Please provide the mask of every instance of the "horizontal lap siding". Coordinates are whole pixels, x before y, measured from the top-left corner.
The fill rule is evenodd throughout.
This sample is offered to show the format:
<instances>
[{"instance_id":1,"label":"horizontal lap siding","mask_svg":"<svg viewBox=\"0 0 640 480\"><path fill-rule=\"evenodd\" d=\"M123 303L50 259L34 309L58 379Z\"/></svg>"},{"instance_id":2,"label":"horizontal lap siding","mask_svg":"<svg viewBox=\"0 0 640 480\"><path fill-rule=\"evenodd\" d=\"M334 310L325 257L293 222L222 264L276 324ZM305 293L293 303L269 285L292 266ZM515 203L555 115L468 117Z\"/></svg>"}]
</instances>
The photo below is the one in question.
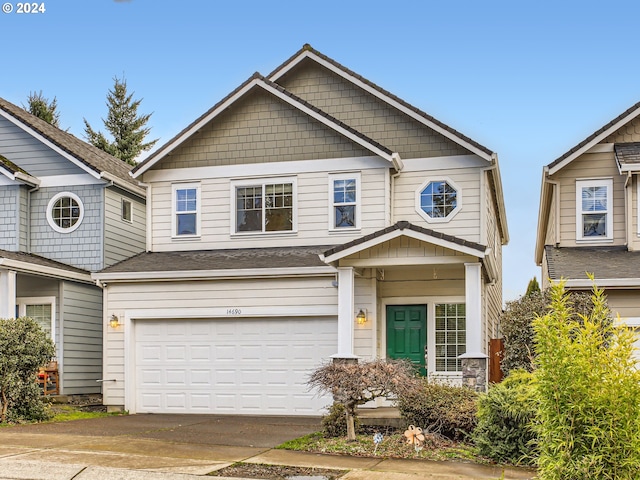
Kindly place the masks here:
<instances>
[{"instance_id":1,"label":"horizontal lap siding","mask_svg":"<svg viewBox=\"0 0 640 480\"><path fill-rule=\"evenodd\" d=\"M162 182L154 183L151 191L153 206L152 220L153 250L161 251L224 248L243 248L281 246L341 244L384 228L385 190L385 169L368 169L361 172L362 205L362 227L359 231L329 233L329 184L330 172L322 171L295 175L297 183L297 195L296 199L298 228L296 233L280 235L231 236L231 223L232 195L230 178L201 179L201 235L200 239L187 241L171 238L172 195L170 182Z\"/></svg>"},{"instance_id":2,"label":"horizontal lap siding","mask_svg":"<svg viewBox=\"0 0 640 480\"><path fill-rule=\"evenodd\" d=\"M97 393L101 392L101 386L96 380L102 379L102 337L103 327L102 290L94 286L67 282L63 282L63 308L64 358L63 393L67 395Z\"/></svg>"},{"instance_id":3,"label":"horizontal lap siding","mask_svg":"<svg viewBox=\"0 0 640 480\"><path fill-rule=\"evenodd\" d=\"M559 182L560 188L560 247L576 246L576 179L590 179L613 178L613 189L614 193L613 204L613 244L622 245L626 242L625 219L624 177L619 174L613 152L608 153L586 154L575 160L551 177L551 180ZM594 244L602 244L602 242L594 242ZM580 242L581 246L587 242Z\"/></svg>"},{"instance_id":4,"label":"horizontal lap siding","mask_svg":"<svg viewBox=\"0 0 640 480\"><path fill-rule=\"evenodd\" d=\"M134 197L113 189L105 189L105 241L104 262L106 267L139 253L145 250L146 214L146 208L145 203ZM122 203L123 199L130 201L132 206L132 223L122 219Z\"/></svg>"},{"instance_id":5,"label":"horizontal lap siding","mask_svg":"<svg viewBox=\"0 0 640 480\"><path fill-rule=\"evenodd\" d=\"M185 315L190 308L242 308L260 306L266 309L282 307L312 307L325 308L332 305L337 313L337 288L332 285L335 276L313 278L237 280L239 281L163 282L144 284L112 284L107 287L107 313L115 312L120 316L131 310L144 309L184 309ZM124 405L124 335L123 328L117 330L109 329L104 370L104 379L116 379L116 382L105 382L104 387L105 403L111 405ZM243 321L241 316L237 321Z\"/></svg>"}]
</instances>

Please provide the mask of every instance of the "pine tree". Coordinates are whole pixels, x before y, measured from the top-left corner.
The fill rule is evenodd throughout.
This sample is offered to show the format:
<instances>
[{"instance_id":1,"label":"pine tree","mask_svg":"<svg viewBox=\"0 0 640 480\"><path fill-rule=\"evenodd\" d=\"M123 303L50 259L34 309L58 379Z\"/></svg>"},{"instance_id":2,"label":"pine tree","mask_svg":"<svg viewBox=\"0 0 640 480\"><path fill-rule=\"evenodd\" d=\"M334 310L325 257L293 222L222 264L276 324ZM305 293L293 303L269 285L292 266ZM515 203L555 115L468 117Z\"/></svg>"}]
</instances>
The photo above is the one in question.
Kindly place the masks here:
<instances>
[{"instance_id":1,"label":"pine tree","mask_svg":"<svg viewBox=\"0 0 640 480\"><path fill-rule=\"evenodd\" d=\"M144 143L145 138L150 132L150 128L145 126L152 114L138 115L137 111L142 99L133 100L133 92L128 94L126 79L114 77L114 87L107 93L107 102L108 112L107 119L102 119L106 128L113 138L112 142L101 132L93 130L87 120L83 118L85 125L85 134L89 143L122 160L132 165L136 164L135 158L142 152L151 149L156 143L157 139Z\"/></svg>"},{"instance_id":2,"label":"pine tree","mask_svg":"<svg viewBox=\"0 0 640 480\"><path fill-rule=\"evenodd\" d=\"M28 98L28 106L23 106L24 109L35 116L45 121L58 128L60 128L59 119L60 121L60 114L57 110L57 100L55 96L51 102L48 98L44 97L41 90L39 93L31 92Z\"/></svg>"},{"instance_id":3,"label":"pine tree","mask_svg":"<svg viewBox=\"0 0 640 480\"><path fill-rule=\"evenodd\" d=\"M531 296L531 295L536 293L540 293L541 291L539 284L536 277L533 277L528 284L527 289L525 295L526 297Z\"/></svg>"}]
</instances>

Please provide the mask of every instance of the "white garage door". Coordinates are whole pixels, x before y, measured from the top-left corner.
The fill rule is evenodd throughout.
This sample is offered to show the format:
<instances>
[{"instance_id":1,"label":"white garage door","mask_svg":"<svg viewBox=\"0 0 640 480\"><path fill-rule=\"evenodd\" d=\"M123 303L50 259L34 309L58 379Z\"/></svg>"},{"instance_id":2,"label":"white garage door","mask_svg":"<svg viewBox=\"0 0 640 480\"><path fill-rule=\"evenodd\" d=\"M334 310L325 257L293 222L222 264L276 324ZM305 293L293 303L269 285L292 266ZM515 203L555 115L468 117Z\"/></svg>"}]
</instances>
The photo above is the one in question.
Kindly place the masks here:
<instances>
[{"instance_id":1,"label":"white garage door","mask_svg":"<svg viewBox=\"0 0 640 480\"><path fill-rule=\"evenodd\" d=\"M135 410L139 413L213 413L295 415L317 415L331 402L329 397L320 397L315 391L309 392L306 383L309 372L337 351L337 323L335 319L317 318L292 318L288 319L219 319L197 320L138 320L135 326Z\"/></svg>"}]
</instances>

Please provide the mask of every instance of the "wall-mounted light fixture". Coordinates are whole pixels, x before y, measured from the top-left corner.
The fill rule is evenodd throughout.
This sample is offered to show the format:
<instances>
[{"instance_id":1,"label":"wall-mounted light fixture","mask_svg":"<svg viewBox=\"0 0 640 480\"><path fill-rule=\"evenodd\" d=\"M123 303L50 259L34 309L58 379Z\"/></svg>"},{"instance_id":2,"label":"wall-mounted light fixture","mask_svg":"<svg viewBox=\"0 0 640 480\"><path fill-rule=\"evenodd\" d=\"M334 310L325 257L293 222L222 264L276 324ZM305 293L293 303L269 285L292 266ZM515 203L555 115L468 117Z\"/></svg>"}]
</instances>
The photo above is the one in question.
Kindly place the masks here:
<instances>
[{"instance_id":1,"label":"wall-mounted light fixture","mask_svg":"<svg viewBox=\"0 0 640 480\"><path fill-rule=\"evenodd\" d=\"M367 318L366 309L360 309L357 315L356 316L356 320L357 324L362 325L366 323L367 322Z\"/></svg>"},{"instance_id":2,"label":"wall-mounted light fixture","mask_svg":"<svg viewBox=\"0 0 640 480\"><path fill-rule=\"evenodd\" d=\"M109 325L110 327L115 329L121 325L119 322L119 318L114 314L110 317L109 321Z\"/></svg>"}]
</instances>

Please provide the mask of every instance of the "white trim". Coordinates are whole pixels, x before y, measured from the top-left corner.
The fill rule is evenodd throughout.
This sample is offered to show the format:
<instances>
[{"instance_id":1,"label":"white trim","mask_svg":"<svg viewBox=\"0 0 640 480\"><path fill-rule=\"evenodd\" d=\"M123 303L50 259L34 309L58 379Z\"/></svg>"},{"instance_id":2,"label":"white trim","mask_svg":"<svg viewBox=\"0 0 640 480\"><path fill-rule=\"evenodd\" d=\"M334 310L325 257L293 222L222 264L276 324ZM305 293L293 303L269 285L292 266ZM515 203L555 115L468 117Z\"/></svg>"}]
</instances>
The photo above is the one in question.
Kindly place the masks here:
<instances>
[{"instance_id":1,"label":"white trim","mask_svg":"<svg viewBox=\"0 0 640 480\"><path fill-rule=\"evenodd\" d=\"M448 130L430 121L410 108L384 94L370 85L349 74L331 63L319 57L312 52L306 50L284 67L268 79L274 82L306 57L310 58L326 68L390 105L412 118L481 157L491 161L491 155L479 149L475 146L455 135Z\"/></svg>"},{"instance_id":2,"label":"white trim","mask_svg":"<svg viewBox=\"0 0 640 480\"><path fill-rule=\"evenodd\" d=\"M65 151L31 128L10 114L0 109L0 116L2 116L21 129L35 138L78 167L85 171L91 176L95 178L100 178L100 173L96 171L79 160L74 156Z\"/></svg>"},{"instance_id":3,"label":"white trim","mask_svg":"<svg viewBox=\"0 0 640 480\"><path fill-rule=\"evenodd\" d=\"M297 176L276 177L247 178L239 179L231 179L230 184L230 202L231 208L229 209L230 219L230 235L233 237L260 236L269 236L293 235L297 234L298 224L297 220L298 214L298 201ZM292 226L291 230L287 230L269 231L265 230L265 216L266 202L265 187L274 184L291 184L292 206ZM237 201L236 197L237 189L245 187L262 187L262 223L260 231L237 231Z\"/></svg>"},{"instance_id":4,"label":"white trim","mask_svg":"<svg viewBox=\"0 0 640 480\"><path fill-rule=\"evenodd\" d=\"M428 223L448 223L462 210L463 200L462 190L457 183L447 176L440 176L438 177L429 177L415 190L414 199L415 200L414 207L417 213ZM451 213L444 217L431 217L422 209L421 200L422 193L430 183L434 183L435 182L444 182L450 185L456 192L456 206ZM484 211L480 216L484 216Z\"/></svg>"},{"instance_id":5,"label":"white trim","mask_svg":"<svg viewBox=\"0 0 640 480\"><path fill-rule=\"evenodd\" d=\"M171 240L186 239L199 239L201 234L201 213L202 209L201 202L201 186L200 182L191 182L187 183L175 183L171 185L172 198L171 209ZM192 190L193 188L196 192L196 210L192 212L193 211L178 212L176 206L178 190ZM195 214L195 224L196 234L177 234L177 214Z\"/></svg>"},{"instance_id":6,"label":"white trim","mask_svg":"<svg viewBox=\"0 0 640 480\"><path fill-rule=\"evenodd\" d=\"M640 289L640 278L617 278L609 279L597 278L597 286L603 288L619 288ZM565 287L570 288L593 288L593 281L586 278L584 279L574 279L564 280ZM552 284L558 283L558 280L552 280Z\"/></svg>"},{"instance_id":7,"label":"white trim","mask_svg":"<svg viewBox=\"0 0 640 480\"><path fill-rule=\"evenodd\" d=\"M387 161L376 156L364 156L366 157L334 158L318 160L306 160L215 166L172 169L165 169L153 170L145 174L145 182L188 181L195 179L218 179L224 177L229 177L237 179L285 175L289 176L306 173L342 172L347 170L388 169L389 165Z\"/></svg>"},{"instance_id":8,"label":"white trim","mask_svg":"<svg viewBox=\"0 0 640 480\"><path fill-rule=\"evenodd\" d=\"M13 318L15 315L15 311L17 287L17 276L16 271L8 269L0 269L0 318Z\"/></svg>"},{"instance_id":9,"label":"white trim","mask_svg":"<svg viewBox=\"0 0 640 480\"><path fill-rule=\"evenodd\" d=\"M402 257L394 257L386 258L380 257L357 259L341 259L340 266L350 266L360 268L382 268L394 266L407 266L430 265L460 264L467 262L473 262L477 261L477 256L462 255L436 256ZM487 253L483 259L489 258Z\"/></svg>"},{"instance_id":10,"label":"white trim","mask_svg":"<svg viewBox=\"0 0 640 480\"><path fill-rule=\"evenodd\" d=\"M483 351L483 337L482 333L483 329L482 289L481 263L465 263L465 292L466 314L466 353L458 358L489 358Z\"/></svg>"},{"instance_id":11,"label":"white trim","mask_svg":"<svg viewBox=\"0 0 640 480\"><path fill-rule=\"evenodd\" d=\"M81 186L83 185L104 185L105 181L87 174L72 174L70 175L58 175L42 176L38 177L40 181L40 188L55 187Z\"/></svg>"},{"instance_id":12,"label":"white trim","mask_svg":"<svg viewBox=\"0 0 640 480\"><path fill-rule=\"evenodd\" d=\"M476 155L456 155L452 156L447 156L420 158L412 158L403 160L404 165L403 172L435 171L440 170L467 169L480 168L487 168L487 161Z\"/></svg>"},{"instance_id":13,"label":"white trim","mask_svg":"<svg viewBox=\"0 0 640 480\"><path fill-rule=\"evenodd\" d=\"M354 322L355 316L355 292L354 269L351 267L338 267L338 272L337 276L338 280L338 337L337 352L331 358L356 358L354 351L355 326Z\"/></svg>"},{"instance_id":14,"label":"white trim","mask_svg":"<svg viewBox=\"0 0 640 480\"><path fill-rule=\"evenodd\" d=\"M626 326L635 328L640 327L640 317L618 317L618 319L620 323L626 325Z\"/></svg>"},{"instance_id":15,"label":"white trim","mask_svg":"<svg viewBox=\"0 0 640 480\"><path fill-rule=\"evenodd\" d=\"M588 151L601 141L616 131L639 115L640 115L640 108L638 108L601 133L556 165L552 167L549 167L549 173L551 176L584 153Z\"/></svg>"},{"instance_id":16,"label":"white trim","mask_svg":"<svg viewBox=\"0 0 640 480\"><path fill-rule=\"evenodd\" d=\"M0 267L11 269L21 272L43 276L83 282L93 284L90 273L85 273L73 272L62 269L9 259L7 258L0 258Z\"/></svg>"},{"instance_id":17,"label":"white trim","mask_svg":"<svg viewBox=\"0 0 640 480\"><path fill-rule=\"evenodd\" d=\"M55 195L49 200L46 211L46 218L49 225L53 230L59 233L66 234L73 232L80 227L84 218L84 206L82 201L79 196L74 193L65 191L66 192L61 192ZM56 202L60 199L67 197L73 199L78 204L79 212L78 218L72 226L65 228L58 225L53 218L52 210Z\"/></svg>"},{"instance_id":18,"label":"white trim","mask_svg":"<svg viewBox=\"0 0 640 480\"><path fill-rule=\"evenodd\" d=\"M133 224L134 222L133 217L133 204L132 200L129 199L124 197L121 197L121 220L129 224ZM130 218L125 218L124 213L124 207L125 203L128 203L129 205Z\"/></svg>"},{"instance_id":19,"label":"white trim","mask_svg":"<svg viewBox=\"0 0 640 480\"><path fill-rule=\"evenodd\" d=\"M242 278L251 278L256 279L261 278L311 276L324 276L335 275L336 269L330 266L320 266L316 267L292 267L270 268L238 269L200 270L178 271L138 272L118 272L110 273L98 272L91 274L91 279L106 283L117 282L148 281L170 281L186 279L193 280L225 279Z\"/></svg>"},{"instance_id":20,"label":"white trim","mask_svg":"<svg viewBox=\"0 0 640 480\"><path fill-rule=\"evenodd\" d=\"M329 221L328 228L329 232L351 232L360 230L361 226L362 199L361 192L361 172L350 172L348 173L330 173L328 176L328 217ZM336 180L349 180L351 179L355 180L356 186L356 197L355 202L346 202L339 205L353 205L355 208L355 225L352 227L335 227L335 209L336 205L334 201L334 185Z\"/></svg>"},{"instance_id":21,"label":"white trim","mask_svg":"<svg viewBox=\"0 0 640 480\"><path fill-rule=\"evenodd\" d=\"M55 344L56 338L56 296L43 296L41 297L16 297L16 306L18 306L19 314L20 318L26 316L26 305L51 305L51 338Z\"/></svg>"},{"instance_id":22,"label":"white trim","mask_svg":"<svg viewBox=\"0 0 640 480\"><path fill-rule=\"evenodd\" d=\"M603 178L601 179L576 179L576 241L580 243L600 243L613 240L613 211L614 207L613 202L613 178ZM605 212L606 216L606 236L602 237L596 237L584 236L583 214L589 214L589 211L582 211L582 189L591 187L606 187L606 200L607 208ZM603 212L594 212L598 214Z\"/></svg>"}]
</instances>

